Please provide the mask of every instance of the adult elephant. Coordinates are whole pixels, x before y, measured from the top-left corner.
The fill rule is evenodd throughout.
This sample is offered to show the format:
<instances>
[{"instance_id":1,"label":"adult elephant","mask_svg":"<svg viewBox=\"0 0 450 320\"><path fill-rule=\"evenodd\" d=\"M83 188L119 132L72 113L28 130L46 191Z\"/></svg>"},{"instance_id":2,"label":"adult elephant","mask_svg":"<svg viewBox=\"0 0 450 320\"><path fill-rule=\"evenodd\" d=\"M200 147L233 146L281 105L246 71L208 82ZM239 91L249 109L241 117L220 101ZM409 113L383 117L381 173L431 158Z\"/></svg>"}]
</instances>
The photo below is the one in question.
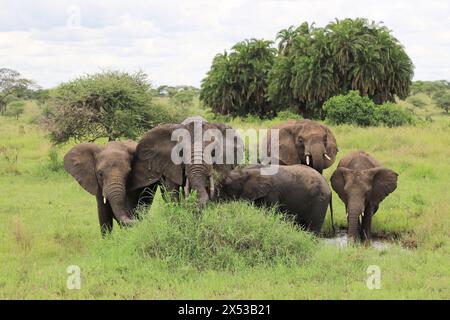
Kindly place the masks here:
<instances>
[{"instance_id":1,"label":"adult elephant","mask_svg":"<svg viewBox=\"0 0 450 320\"><path fill-rule=\"evenodd\" d=\"M160 181L168 191L177 197L180 187L184 187L185 194L194 189L197 193L199 206L204 206L214 195L214 177L226 175L242 158L243 146L236 133L231 127L218 123L209 123L205 120L193 118L180 124L162 124L148 131L138 144L136 151L136 159L133 166L130 190L144 187Z\"/></svg>"},{"instance_id":2,"label":"adult elephant","mask_svg":"<svg viewBox=\"0 0 450 320\"><path fill-rule=\"evenodd\" d=\"M272 206L277 204L281 211L286 212L294 216L297 223L304 228L317 234L319 233L325 218L327 209L331 199L331 190L324 177L315 170L305 165L279 166L271 166L257 165L239 169L232 170L221 183L218 189L218 199L245 199L254 202L258 205ZM262 169L269 169L273 174L263 174Z\"/></svg>"},{"instance_id":3,"label":"adult elephant","mask_svg":"<svg viewBox=\"0 0 450 320\"><path fill-rule=\"evenodd\" d=\"M380 203L391 193L396 189L398 174L392 170L382 167L378 161L368 154L363 151L351 153L341 159L336 170L331 177L331 181L332 187L336 192L344 203L346 208L348 223L348 234L355 239L370 240L371 236L371 224L373 215L377 212ZM359 221L362 215L362 222Z\"/></svg>"},{"instance_id":4,"label":"adult elephant","mask_svg":"<svg viewBox=\"0 0 450 320\"><path fill-rule=\"evenodd\" d=\"M331 166L335 161L338 150L336 140L330 129L326 126L312 120L304 119L306 120L294 121L292 120L282 124L275 126L269 130L267 147L267 154L270 159L274 157L270 154L271 146L271 135L274 130L279 130L279 157L278 155L279 164L283 165L304 164L313 168L320 173L325 169ZM264 159L262 159L261 163L264 163Z\"/></svg>"},{"instance_id":5,"label":"adult elephant","mask_svg":"<svg viewBox=\"0 0 450 320\"><path fill-rule=\"evenodd\" d=\"M98 214L101 231L103 236L113 228L113 218L122 226L126 226L131 225L134 221L131 215L131 210L136 203L136 195L127 193L127 184L137 144L131 141L123 142L110 142L104 146L102 146L92 143L85 143L77 145L70 150L64 157L64 167L78 182L85 190L96 197L98 210Z\"/></svg>"}]
</instances>

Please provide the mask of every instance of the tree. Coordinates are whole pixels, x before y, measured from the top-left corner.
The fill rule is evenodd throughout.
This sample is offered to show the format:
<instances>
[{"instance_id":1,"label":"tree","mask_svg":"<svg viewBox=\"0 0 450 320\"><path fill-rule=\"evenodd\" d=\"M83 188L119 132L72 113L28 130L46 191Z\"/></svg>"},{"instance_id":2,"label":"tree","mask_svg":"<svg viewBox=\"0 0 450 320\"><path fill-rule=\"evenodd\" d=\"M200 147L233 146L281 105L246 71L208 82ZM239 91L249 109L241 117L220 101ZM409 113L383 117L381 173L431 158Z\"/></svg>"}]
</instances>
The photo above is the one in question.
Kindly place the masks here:
<instances>
[{"instance_id":1,"label":"tree","mask_svg":"<svg viewBox=\"0 0 450 320\"><path fill-rule=\"evenodd\" d=\"M317 28L304 23L294 31L292 27L279 33L279 52L269 77L269 100L273 103L283 102L296 105L300 113L307 117L320 115L322 104L329 98L338 94L344 94L351 90L356 90L380 104L386 101L394 101L395 97L406 98L409 92L413 71L413 65L400 43L391 35L391 31L384 26L373 22L369 23L366 19L351 19L337 20L322 28Z\"/></svg>"},{"instance_id":2,"label":"tree","mask_svg":"<svg viewBox=\"0 0 450 320\"><path fill-rule=\"evenodd\" d=\"M214 59L210 70L202 81L200 99L215 112L222 114L237 115L242 115L253 114L264 117L277 111L272 109L266 98L268 87L268 74L273 65L276 51L272 46L272 41L252 39L240 42L233 46L230 53L225 52L217 55Z\"/></svg>"},{"instance_id":3,"label":"tree","mask_svg":"<svg viewBox=\"0 0 450 320\"><path fill-rule=\"evenodd\" d=\"M437 106L445 110L445 111L447 114L450 108L450 91L446 91L445 93L441 94L436 98L434 99Z\"/></svg>"},{"instance_id":4,"label":"tree","mask_svg":"<svg viewBox=\"0 0 450 320\"><path fill-rule=\"evenodd\" d=\"M160 106L152 103L151 86L145 73L139 72L131 74L126 72L109 71L91 75L87 75L61 85L56 90L56 94L50 110L46 110L45 123L50 132L51 140L55 143L63 143L72 138L81 141L94 141L105 136L110 141L116 140L121 137L135 139L145 131L162 122L178 121L181 113L174 112L172 116L169 110L165 110Z\"/></svg>"},{"instance_id":5,"label":"tree","mask_svg":"<svg viewBox=\"0 0 450 320\"><path fill-rule=\"evenodd\" d=\"M25 109L25 103L22 101L15 101L9 104L8 103L7 109L5 113L5 115L13 117L15 117L17 121L18 120L20 115L23 114L23 113Z\"/></svg>"},{"instance_id":6,"label":"tree","mask_svg":"<svg viewBox=\"0 0 450 320\"><path fill-rule=\"evenodd\" d=\"M179 91L172 97L172 99L175 104L176 105L180 107L185 108L192 105L193 104L193 100L196 94L196 92L192 90L188 89L184 89Z\"/></svg>"},{"instance_id":7,"label":"tree","mask_svg":"<svg viewBox=\"0 0 450 320\"><path fill-rule=\"evenodd\" d=\"M27 90L30 90L35 84L32 80L26 79L22 77L20 73L14 70L6 68L0 68L0 113L3 114L5 113L8 100L12 95L20 96L20 94Z\"/></svg>"}]
</instances>

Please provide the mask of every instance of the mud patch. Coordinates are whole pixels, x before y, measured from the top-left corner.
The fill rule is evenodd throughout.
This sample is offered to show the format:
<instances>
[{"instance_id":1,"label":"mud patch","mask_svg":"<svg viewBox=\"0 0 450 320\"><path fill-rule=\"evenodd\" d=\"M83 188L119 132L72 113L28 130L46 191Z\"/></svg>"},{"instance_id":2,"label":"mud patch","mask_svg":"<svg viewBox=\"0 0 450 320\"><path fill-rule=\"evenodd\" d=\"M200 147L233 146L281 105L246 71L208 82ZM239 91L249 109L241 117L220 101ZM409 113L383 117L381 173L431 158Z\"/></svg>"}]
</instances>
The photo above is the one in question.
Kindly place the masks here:
<instances>
[{"instance_id":1,"label":"mud patch","mask_svg":"<svg viewBox=\"0 0 450 320\"><path fill-rule=\"evenodd\" d=\"M326 244L335 246L341 248L349 246L350 241L348 236L346 230L338 230L336 234L330 237L324 238L321 239L321 242ZM372 239L370 243L370 246L378 250L385 250L391 247L396 244L402 244L393 237L382 237L372 236Z\"/></svg>"}]
</instances>

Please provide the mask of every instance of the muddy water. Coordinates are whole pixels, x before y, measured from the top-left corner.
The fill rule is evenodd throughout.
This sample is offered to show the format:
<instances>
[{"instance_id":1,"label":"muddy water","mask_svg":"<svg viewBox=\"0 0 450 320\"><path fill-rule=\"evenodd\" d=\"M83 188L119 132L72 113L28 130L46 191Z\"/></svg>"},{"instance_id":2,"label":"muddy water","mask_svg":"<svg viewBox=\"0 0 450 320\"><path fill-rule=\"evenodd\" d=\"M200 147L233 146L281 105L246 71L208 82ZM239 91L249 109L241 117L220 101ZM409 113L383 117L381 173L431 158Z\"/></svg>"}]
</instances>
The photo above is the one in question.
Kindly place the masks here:
<instances>
[{"instance_id":1,"label":"muddy water","mask_svg":"<svg viewBox=\"0 0 450 320\"><path fill-rule=\"evenodd\" d=\"M346 232L344 231L339 231L336 235L335 237L322 239L322 242L326 244L333 245L341 248L344 247L348 246L349 242L350 242ZM388 240L378 239L372 239L370 246L376 249L380 250L384 250L389 248L393 244L392 242Z\"/></svg>"}]
</instances>

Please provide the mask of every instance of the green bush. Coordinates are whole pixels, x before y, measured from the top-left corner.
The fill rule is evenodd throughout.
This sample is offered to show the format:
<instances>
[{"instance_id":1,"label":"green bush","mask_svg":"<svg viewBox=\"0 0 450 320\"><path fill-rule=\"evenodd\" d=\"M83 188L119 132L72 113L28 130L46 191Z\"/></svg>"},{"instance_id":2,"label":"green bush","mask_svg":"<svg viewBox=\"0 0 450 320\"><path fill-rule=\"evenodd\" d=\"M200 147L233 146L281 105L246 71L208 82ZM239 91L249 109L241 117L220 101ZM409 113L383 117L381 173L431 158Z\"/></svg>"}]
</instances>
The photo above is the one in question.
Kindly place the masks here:
<instances>
[{"instance_id":1,"label":"green bush","mask_svg":"<svg viewBox=\"0 0 450 320\"><path fill-rule=\"evenodd\" d=\"M302 116L297 113L293 112L290 110L283 110L279 112L278 113L276 118L280 120L299 120L303 119Z\"/></svg>"},{"instance_id":2,"label":"green bush","mask_svg":"<svg viewBox=\"0 0 450 320\"><path fill-rule=\"evenodd\" d=\"M145 260L157 259L171 268L194 268L198 270L226 270L233 271L248 267L260 265L277 265L282 264L291 266L303 263L312 253L316 245L313 235L300 230L291 222L286 221L283 215L275 214L274 210L259 209L246 202L234 202L219 204L210 204L200 213L191 197L186 203L165 203L158 194L150 211L145 214L143 220L135 227L126 232L115 234L103 244L101 250L103 255L107 254L109 247L113 255L117 254L116 250L119 246L126 254Z\"/></svg>"},{"instance_id":3,"label":"green bush","mask_svg":"<svg viewBox=\"0 0 450 320\"><path fill-rule=\"evenodd\" d=\"M335 96L326 101L322 107L327 119L334 124L352 124L360 126L370 126L377 125L375 117L375 103L366 96L361 96L358 91L349 91L349 94Z\"/></svg>"},{"instance_id":4,"label":"green bush","mask_svg":"<svg viewBox=\"0 0 450 320\"><path fill-rule=\"evenodd\" d=\"M5 115L11 117L15 117L17 120L21 114L25 111L25 103L22 101L15 101L8 104Z\"/></svg>"},{"instance_id":5,"label":"green bush","mask_svg":"<svg viewBox=\"0 0 450 320\"><path fill-rule=\"evenodd\" d=\"M378 123L391 127L406 125L410 124L414 124L414 118L412 114L408 111L401 108L395 103L384 103L384 104L377 106L375 112L375 118Z\"/></svg>"},{"instance_id":6,"label":"green bush","mask_svg":"<svg viewBox=\"0 0 450 320\"><path fill-rule=\"evenodd\" d=\"M445 110L445 111L447 114L450 108L450 91L448 91L440 95L438 95L438 97L434 99L437 106Z\"/></svg>"},{"instance_id":7,"label":"green bush","mask_svg":"<svg viewBox=\"0 0 450 320\"><path fill-rule=\"evenodd\" d=\"M411 96L407 98L406 101L416 107L421 108L425 106L426 104L422 99L416 96Z\"/></svg>"}]
</instances>

